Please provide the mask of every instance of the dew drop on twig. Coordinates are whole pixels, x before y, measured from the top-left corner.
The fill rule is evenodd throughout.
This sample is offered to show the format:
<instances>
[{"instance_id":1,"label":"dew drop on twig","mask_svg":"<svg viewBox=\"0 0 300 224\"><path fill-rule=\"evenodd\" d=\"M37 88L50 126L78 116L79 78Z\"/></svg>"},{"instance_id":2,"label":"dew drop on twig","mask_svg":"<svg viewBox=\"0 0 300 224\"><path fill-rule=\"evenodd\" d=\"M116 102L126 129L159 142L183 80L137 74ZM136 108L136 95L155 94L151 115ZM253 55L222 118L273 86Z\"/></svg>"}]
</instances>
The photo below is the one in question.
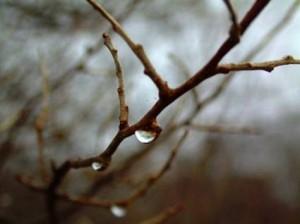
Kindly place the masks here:
<instances>
[{"instance_id":1,"label":"dew drop on twig","mask_svg":"<svg viewBox=\"0 0 300 224\"><path fill-rule=\"evenodd\" d=\"M96 171L100 171L103 167L103 166L104 165L99 162L93 162L91 165L92 169Z\"/></svg>"},{"instance_id":2,"label":"dew drop on twig","mask_svg":"<svg viewBox=\"0 0 300 224\"><path fill-rule=\"evenodd\" d=\"M137 130L136 132L135 130L135 135L138 141L144 144L146 144L150 143L156 139L158 137L159 133L154 131Z\"/></svg>"},{"instance_id":3,"label":"dew drop on twig","mask_svg":"<svg viewBox=\"0 0 300 224\"><path fill-rule=\"evenodd\" d=\"M110 209L112 214L116 217L121 218L125 216L127 212L125 208L117 205L112 205Z\"/></svg>"}]
</instances>

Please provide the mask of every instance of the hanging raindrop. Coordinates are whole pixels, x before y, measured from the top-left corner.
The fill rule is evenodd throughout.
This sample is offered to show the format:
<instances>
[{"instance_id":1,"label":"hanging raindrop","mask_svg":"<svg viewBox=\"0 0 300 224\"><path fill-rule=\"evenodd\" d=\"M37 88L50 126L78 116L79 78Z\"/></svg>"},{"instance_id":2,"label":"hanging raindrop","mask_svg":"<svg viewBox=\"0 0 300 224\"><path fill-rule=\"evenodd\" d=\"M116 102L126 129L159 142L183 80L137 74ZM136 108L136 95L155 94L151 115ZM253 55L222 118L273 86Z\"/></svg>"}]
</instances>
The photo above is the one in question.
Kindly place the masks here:
<instances>
[{"instance_id":1,"label":"hanging raindrop","mask_svg":"<svg viewBox=\"0 0 300 224\"><path fill-rule=\"evenodd\" d=\"M127 212L125 208L117 205L112 205L110 209L112 214L116 217L121 218L125 216Z\"/></svg>"},{"instance_id":2,"label":"hanging raindrop","mask_svg":"<svg viewBox=\"0 0 300 224\"><path fill-rule=\"evenodd\" d=\"M144 144L146 144L150 143L156 139L158 137L159 133L154 131L137 130L136 132L135 130L135 135L138 141Z\"/></svg>"},{"instance_id":3,"label":"hanging raindrop","mask_svg":"<svg viewBox=\"0 0 300 224\"><path fill-rule=\"evenodd\" d=\"M99 171L103 168L103 164L99 162L93 162L91 165L92 169L96 171Z\"/></svg>"}]
</instances>

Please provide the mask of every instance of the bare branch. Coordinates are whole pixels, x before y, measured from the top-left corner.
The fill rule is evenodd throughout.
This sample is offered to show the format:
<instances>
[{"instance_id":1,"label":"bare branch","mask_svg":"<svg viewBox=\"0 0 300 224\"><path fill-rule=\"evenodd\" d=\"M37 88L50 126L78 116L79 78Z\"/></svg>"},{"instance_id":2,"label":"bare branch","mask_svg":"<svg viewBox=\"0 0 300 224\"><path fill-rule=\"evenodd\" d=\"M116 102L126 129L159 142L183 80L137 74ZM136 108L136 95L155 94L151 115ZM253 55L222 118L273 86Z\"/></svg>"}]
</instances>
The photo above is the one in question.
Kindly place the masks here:
<instances>
[{"instance_id":1,"label":"bare branch","mask_svg":"<svg viewBox=\"0 0 300 224\"><path fill-rule=\"evenodd\" d=\"M205 66L200 70L191 78L174 90L174 99L179 97L205 80L212 76L216 74L215 69L220 61L221 61L226 54L230 51L238 44L238 40L232 36L229 36L228 38L221 46L215 54ZM243 35L246 30L255 19L262 11L266 7L270 0L256 0L239 25L240 29L240 35Z\"/></svg>"},{"instance_id":2,"label":"bare branch","mask_svg":"<svg viewBox=\"0 0 300 224\"><path fill-rule=\"evenodd\" d=\"M228 73L234 71L251 71L262 70L267 72L271 72L277 67L285 65L296 64L300 64L300 59L295 59L291 56L287 56L283 58L278 60L269 61L257 63L252 63L248 62L236 64L232 63L228 64L223 64L219 65L216 69L218 74L219 73Z\"/></svg>"},{"instance_id":3,"label":"bare branch","mask_svg":"<svg viewBox=\"0 0 300 224\"><path fill-rule=\"evenodd\" d=\"M113 58L115 64L116 70L116 74L118 81L118 92L120 108L119 121L120 121L119 128L121 130L127 127L128 127L128 107L126 103L125 96L125 89L124 84L122 67L119 60L118 56L118 52L116 48L114 47L110 37L107 33L103 34L104 43L109 50Z\"/></svg>"},{"instance_id":4,"label":"bare branch","mask_svg":"<svg viewBox=\"0 0 300 224\"><path fill-rule=\"evenodd\" d=\"M145 74L153 81L159 90L160 96L163 97L166 95L169 95L170 90L167 84L160 76L155 69L145 52L143 46L134 42L125 31L120 23L99 3L95 0L87 0L94 8L96 10L106 19L109 21L115 32L119 34L128 45L143 65L145 70Z\"/></svg>"}]
</instances>

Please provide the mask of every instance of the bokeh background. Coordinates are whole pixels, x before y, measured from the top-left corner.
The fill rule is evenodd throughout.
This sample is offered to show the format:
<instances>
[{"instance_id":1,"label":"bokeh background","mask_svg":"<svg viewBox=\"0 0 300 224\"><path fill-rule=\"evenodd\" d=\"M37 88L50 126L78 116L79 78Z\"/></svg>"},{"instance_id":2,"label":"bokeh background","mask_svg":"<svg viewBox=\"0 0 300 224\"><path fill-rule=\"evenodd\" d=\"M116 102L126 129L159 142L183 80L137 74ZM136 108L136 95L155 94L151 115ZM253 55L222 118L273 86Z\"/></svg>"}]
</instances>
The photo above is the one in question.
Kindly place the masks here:
<instances>
[{"instance_id":1,"label":"bokeh background","mask_svg":"<svg viewBox=\"0 0 300 224\"><path fill-rule=\"evenodd\" d=\"M239 72L230 76L218 75L204 82L193 92L187 94L167 108L159 117L159 122L163 130L162 134L153 144L143 145L132 136L121 144L107 173L101 174L90 169L84 169L70 173L61 188L72 195L83 195L93 189L93 197L99 200L125 198L150 176L162 167L184 128L191 130L170 169L145 195L128 208L126 216L121 219L113 216L108 209L77 205L67 202L60 202L59 211L64 223L86 224L101 223L139 223L162 212L168 207L178 203L185 205L183 211L170 219L167 223L300 223L300 154L299 150L300 122L300 66L282 66L269 73L259 71ZM157 99L157 90L150 80L144 75L142 66L128 47L110 28L109 24L84 0L0 0L0 167L0 223L46 223L47 217L43 194L32 191L15 180L15 175L28 175L41 182L38 154L38 144L35 124L43 109L48 111L47 123L43 130L46 172L51 175L50 162L60 163L67 159L89 157L101 153L110 142L118 127L118 112L117 83L112 59L101 38L103 32L110 32L124 69L130 123L134 123L145 114ZM202 67L226 38L231 24L225 5L222 0L163 0L99 0L122 24L133 40L143 45L157 69L173 88L177 86ZM260 61L279 59L287 55L300 58L300 13L298 0L273 0L251 26L238 46L226 56L223 62ZM254 1L246 0L232 1L240 19ZM195 92L200 102L213 98L195 114ZM217 127L213 129L202 126Z\"/></svg>"}]
</instances>

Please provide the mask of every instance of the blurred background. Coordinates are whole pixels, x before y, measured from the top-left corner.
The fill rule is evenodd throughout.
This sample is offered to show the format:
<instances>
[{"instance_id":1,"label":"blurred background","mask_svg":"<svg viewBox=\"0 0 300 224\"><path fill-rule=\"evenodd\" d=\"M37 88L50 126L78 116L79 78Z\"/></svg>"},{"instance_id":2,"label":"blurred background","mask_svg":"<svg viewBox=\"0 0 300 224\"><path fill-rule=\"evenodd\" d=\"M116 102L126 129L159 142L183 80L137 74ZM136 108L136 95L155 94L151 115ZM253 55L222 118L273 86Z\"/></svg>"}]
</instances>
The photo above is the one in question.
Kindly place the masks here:
<instances>
[{"instance_id":1,"label":"blurred background","mask_svg":"<svg viewBox=\"0 0 300 224\"><path fill-rule=\"evenodd\" d=\"M126 198L167 162L170 152L186 127L189 131L189 135L181 147L169 170L148 190L146 195L139 198L126 209L126 216L121 218L114 216L107 208L85 206L63 201L57 207L64 223L86 224L101 223L140 223L158 215L174 204L182 204L185 208L166 223L300 223L300 154L299 150L300 122L300 66L283 66L270 73L258 71L240 72L228 75L218 75L206 81L171 105L159 117L159 123L163 130L158 139L149 145L142 145L133 135L123 142L114 156L111 167L102 174L87 168L70 172L60 189L74 196L85 195L101 200ZM105 149L118 129L118 110L117 84L112 57L103 45L102 32L110 32L123 66L130 124L135 123L147 112L158 98L156 88L143 73L143 67L125 43L110 28L109 24L85 0L21 0L0 0L0 187L0 223L47 223L44 194L30 190L16 180L15 175L32 176L36 182L43 184L43 175L51 175L50 163L60 164L67 159L86 158L97 155ZM134 41L143 45L160 74L172 87L176 87L203 66L227 37L231 24L227 10L222 0L162 0L99 0L111 14L117 18ZM289 55L300 58L300 13L298 0L273 0L243 36L241 43L228 54L222 62L263 61L277 59ZM232 1L240 19L254 2L249 0Z\"/></svg>"}]
</instances>

